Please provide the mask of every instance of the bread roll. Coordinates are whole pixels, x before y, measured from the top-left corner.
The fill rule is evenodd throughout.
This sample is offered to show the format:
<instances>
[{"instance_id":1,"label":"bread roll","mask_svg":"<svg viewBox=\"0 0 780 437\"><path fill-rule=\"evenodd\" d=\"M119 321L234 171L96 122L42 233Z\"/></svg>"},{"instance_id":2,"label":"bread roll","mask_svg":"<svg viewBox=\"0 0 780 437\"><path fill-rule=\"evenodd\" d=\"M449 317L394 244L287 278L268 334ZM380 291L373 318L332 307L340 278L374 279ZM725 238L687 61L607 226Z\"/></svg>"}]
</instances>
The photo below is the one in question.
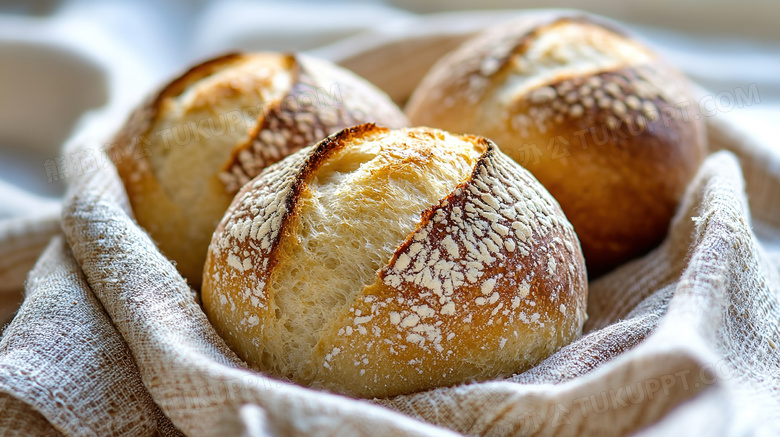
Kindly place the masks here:
<instances>
[{"instance_id":1,"label":"bread roll","mask_svg":"<svg viewBox=\"0 0 780 437\"><path fill-rule=\"evenodd\" d=\"M360 123L374 121L397 127L406 125L405 118L385 94L353 74L323 61L297 55L275 53L228 54L196 66L166 86L147 103L135 112L117 138L112 155L125 186L138 223L147 230L163 252L176 263L179 270L194 287L199 287L208 244L215 228L238 189L267 166L304 146L309 145L342 128Z\"/></svg>"},{"instance_id":2,"label":"bread roll","mask_svg":"<svg viewBox=\"0 0 780 437\"><path fill-rule=\"evenodd\" d=\"M254 368L270 375L358 397L384 397L463 382L508 376L532 366L578 336L586 317L587 280L578 239L554 199L531 175L483 137L454 135L429 128L390 130L369 124L344 130L269 167L239 192L214 234L204 271L202 302L210 321L231 347Z\"/></svg>"},{"instance_id":3,"label":"bread roll","mask_svg":"<svg viewBox=\"0 0 780 437\"><path fill-rule=\"evenodd\" d=\"M653 248L662 240L686 186L703 159L706 147L703 123L683 77L640 42L599 20L572 13L532 13L519 21L497 26L470 40L435 65L413 94L405 110L412 124L483 135L495 141L504 152L531 171L556 199L579 235L590 275L602 273Z\"/></svg>"}]
</instances>

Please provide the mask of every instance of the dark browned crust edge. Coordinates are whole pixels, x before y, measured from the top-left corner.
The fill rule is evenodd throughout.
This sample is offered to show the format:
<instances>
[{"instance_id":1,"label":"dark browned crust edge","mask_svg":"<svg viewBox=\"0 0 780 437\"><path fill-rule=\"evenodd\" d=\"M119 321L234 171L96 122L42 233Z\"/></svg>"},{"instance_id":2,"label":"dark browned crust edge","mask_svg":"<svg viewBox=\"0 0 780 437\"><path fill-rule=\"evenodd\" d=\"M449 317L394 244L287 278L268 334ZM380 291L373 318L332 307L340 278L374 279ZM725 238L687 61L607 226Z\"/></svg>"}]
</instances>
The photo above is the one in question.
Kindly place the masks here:
<instances>
[{"instance_id":1,"label":"dark browned crust edge","mask_svg":"<svg viewBox=\"0 0 780 437\"><path fill-rule=\"evenodd\" d=\"M221 168L221 171L229 171L232 167L236 166L239 161L238 155L244 150L251 149L254 143L258 141L258 137L263 130L269 127L270 120L275 117L275 113L282 111L282 101L289 96L294 94L295 87L299 82L301 75L302 67L296 56L292 53L284 53L286 61L290 66L291 80L291 87L284 96L279 100L274 102L268 109L266 113L260 112L257 117L257 122L249 133L249 138L244 142L235 146L232 150L230 156ZM274 162L266 163L266 167L280 161L287 156L282 156ZM305 143L299 147L295 148L293 152L305 146ZM255 176L250 176L251 180ZM238 188L234 192L238 192Z\"/></svg>"},{"instance_id":2,"label":"dark browned crust edge","mask_svg":"<svg viewBox=\"0 0 780 437\"><path fill-rule=\"evenodd\" d=\"M280 246L281 239L289 233L289 226L299 213L301 193L307 185L312 176L328 158L346 146L346 140L372 133L389 132L387 128L379 127L372 123L367 123L344 129L327 137L312 147L314 149L295 176L288 194L284 201L284 212L281 219L279 231L270 245L271 249L268 254L268 264L266 271L270 273L277 264L277 252ZM267 294L267 289L271 282L267 281L263 290L271 301L274 297ZM223 224L220 224L218 230L224 229ZM251 182L245 186L251 187ZM255 178L261 177L262 173ZM237 195L236 200L241 196Z\"/></svg>"},{"instance_id":3,"label":"dark browned crust edge","mask_svg":"<svg viewBox=\"0 0 780 437\"><path fill-rule=\"evenodd\" d=\"M389 261L378 271L377 276L380 281L386 276L387 270L396 263L398 256L406 250L410 245L414 243L414 236L423 228L428 225L436 212L451 200L455 198L456 194L459 190L464 190L473 183L473 179L480 169L486 166L486 162L496 153L497 147L494 142L487 138L475 135L452 134L459 137L463 140L482 145L485 147L485 151L480 155L468 177L462 182L457 185L454 189L435 204L428 207L422 212L420 220L414 230L410 232L403 242L399 244Z\"/></svg>"},{"instance_id":4,"label":"dark browned crust edge","mask_svg":"<svg viewBox=\"0 0 780 437\"><path fill-rule=\"evenodd\" d=\"M241 58L245 54L240 52L231 52L226 54L207 60L188 69L159 89L148 96L137 109L132 112L124 125L117 134L112 145L112 149L125 147L136 137L146 135L149 128L157 117L161 102L168 97L180 95L189 84L212 74L218 67ZM122 153L109 153L117 168L124 166Z\"/></svg>"}]
</instances>

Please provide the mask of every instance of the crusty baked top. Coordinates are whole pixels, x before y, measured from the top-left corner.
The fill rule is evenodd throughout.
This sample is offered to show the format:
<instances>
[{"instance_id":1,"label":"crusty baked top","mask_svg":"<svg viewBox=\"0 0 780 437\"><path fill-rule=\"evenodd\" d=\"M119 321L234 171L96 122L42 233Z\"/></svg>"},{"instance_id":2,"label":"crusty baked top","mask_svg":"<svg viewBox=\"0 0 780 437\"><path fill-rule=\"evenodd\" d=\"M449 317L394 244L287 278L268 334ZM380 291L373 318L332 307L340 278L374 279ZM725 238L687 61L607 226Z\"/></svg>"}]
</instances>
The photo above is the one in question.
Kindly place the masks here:
<instances>
[{"instance_id":1,"label":"crusty baked top","mask_svg":"<svg viewBox=\"0 0 780 437\"><path fill-rule=\"evenodd\" d=\"M390 260L376 274L376 280L349 297L345 307L336 305L316 329L315 348L308 356L305 374L281 374L330 388L340 372L358 372L347 391L358 394L393 393L400 386L363 379L381 377L381 367L397 361L418 376L396 372L392 377L412 388L432 383L411 380L437 374L444 383L465 377L489 377L532 360L537 351L557 349L578 334L585 318L586 274L576 235L554 200L533 177L483 137L458 136L483 150L468 178L424 212L413 232L400 242ZM218 302L218 309L210 308L211 314L231 322L228 335L238 343L252 342L250 362L267 372L274 363L258 358L264 342L277 342L277 333L263 338L278 317L294 317L281 314L269 287L283 238L297 238L293 228L302 196L316 171L341 149L362 141L410 141L416 138L440 141L444 132L424 127L391 131L368 124L344 130L267 168L256 180L242 188L214 235L204 280L208 300ZM446 360L461 360L468 356L474 357L469 366L454 367ZM507 347L507 355L487 353ZM527 350L520 359L515 355L517 350Z\"/></svg>"}]
</instances>

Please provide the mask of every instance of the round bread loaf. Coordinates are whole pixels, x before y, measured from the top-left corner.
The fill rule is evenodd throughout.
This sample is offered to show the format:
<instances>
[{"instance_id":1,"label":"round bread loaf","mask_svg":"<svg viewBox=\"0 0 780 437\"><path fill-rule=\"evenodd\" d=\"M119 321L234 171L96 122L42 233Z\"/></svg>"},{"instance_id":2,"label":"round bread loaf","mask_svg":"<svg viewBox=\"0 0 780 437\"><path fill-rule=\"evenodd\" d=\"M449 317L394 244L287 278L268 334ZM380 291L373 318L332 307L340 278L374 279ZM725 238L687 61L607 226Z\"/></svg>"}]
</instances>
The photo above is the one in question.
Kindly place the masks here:
<instances>
[{"instance_id":1,"label":"round bread loaf","mask_svg":"<svg viewBox=\"0 0 780 437\"><path fill-rule=\"evenodd\" d=\"M587 280L578 238L553 198L529 173L501 152L491 141L480 137L455 135L428 128L390 130L369 124L344 130L269 167L237 194L211 241L204 271L202 301L209 320L234 351L254 368L273 376L358 397L383 397L465 382L507 376L534 365L577 337L586 318Z\"/></svg>"},{"instance_id":2,"label":"round bread loaf","mask_svg":"<svg viewBox=\"0 0 780 437\"><path fill-rule=\"evenodd\" d=\"M304 146L311 145L339 129L361 123L374 121L397 127L407 125L404 116L385 94L352 73L323 61L303 56L275 53L228 54L196 66L166 86L135 112L117 136L111 155L125 186L138 223L145 229L193 286L199 287L208 246L213 232L238 189L265 168Z\"/></svg>"},{"instance_id":3,"label":"round bread loaf","mask_svg":"<svg viewBox=\"0 0 780 437\"><path fill-rule=\"evenodd\" d=\"M681 195L705 156L706 142L702 118L688 91L686 80L639 41L597 19L574 13L533 13L520 20L493 28L463 44L460 48L439 61L416 89L405 110L412 124L489 136L508 155L531 171L558 201L577 232L591 276L600 274L655 247L664 237Z\"/></svg>"}]
</instances>

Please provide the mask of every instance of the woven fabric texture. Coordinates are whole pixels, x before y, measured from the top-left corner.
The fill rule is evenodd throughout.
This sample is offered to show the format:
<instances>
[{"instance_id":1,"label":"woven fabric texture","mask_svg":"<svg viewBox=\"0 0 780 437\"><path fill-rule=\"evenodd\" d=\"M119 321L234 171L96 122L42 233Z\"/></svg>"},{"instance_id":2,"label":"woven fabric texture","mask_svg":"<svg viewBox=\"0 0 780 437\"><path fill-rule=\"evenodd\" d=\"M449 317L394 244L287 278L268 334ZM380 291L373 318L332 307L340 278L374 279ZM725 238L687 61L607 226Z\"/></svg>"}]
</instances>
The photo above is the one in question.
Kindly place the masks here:
<instances>
[{"instance_id":1,"label":"woven fabric texture","mask_svg":"<svg viewBox=\"0 0 780 437\"><path fill-rule=\"evenodd\" d=\"M56 235L28 278L24 304L0 343L0 435L176 435L366 435L375 436L418 435L644 435L780 435L780 154L759 139L739 130L727 117L713 117L707 126L712 152L689 187L665 241L657 249L590 284L589 316L584 336L528 371L507 380L470 384L380 400L354 400L281 382L249 370L212 329L188 285L133 220L121 183L113 169L101 170L72 180L63 208L61 225L65 238Z\"/></svg>"}]
</instances>

